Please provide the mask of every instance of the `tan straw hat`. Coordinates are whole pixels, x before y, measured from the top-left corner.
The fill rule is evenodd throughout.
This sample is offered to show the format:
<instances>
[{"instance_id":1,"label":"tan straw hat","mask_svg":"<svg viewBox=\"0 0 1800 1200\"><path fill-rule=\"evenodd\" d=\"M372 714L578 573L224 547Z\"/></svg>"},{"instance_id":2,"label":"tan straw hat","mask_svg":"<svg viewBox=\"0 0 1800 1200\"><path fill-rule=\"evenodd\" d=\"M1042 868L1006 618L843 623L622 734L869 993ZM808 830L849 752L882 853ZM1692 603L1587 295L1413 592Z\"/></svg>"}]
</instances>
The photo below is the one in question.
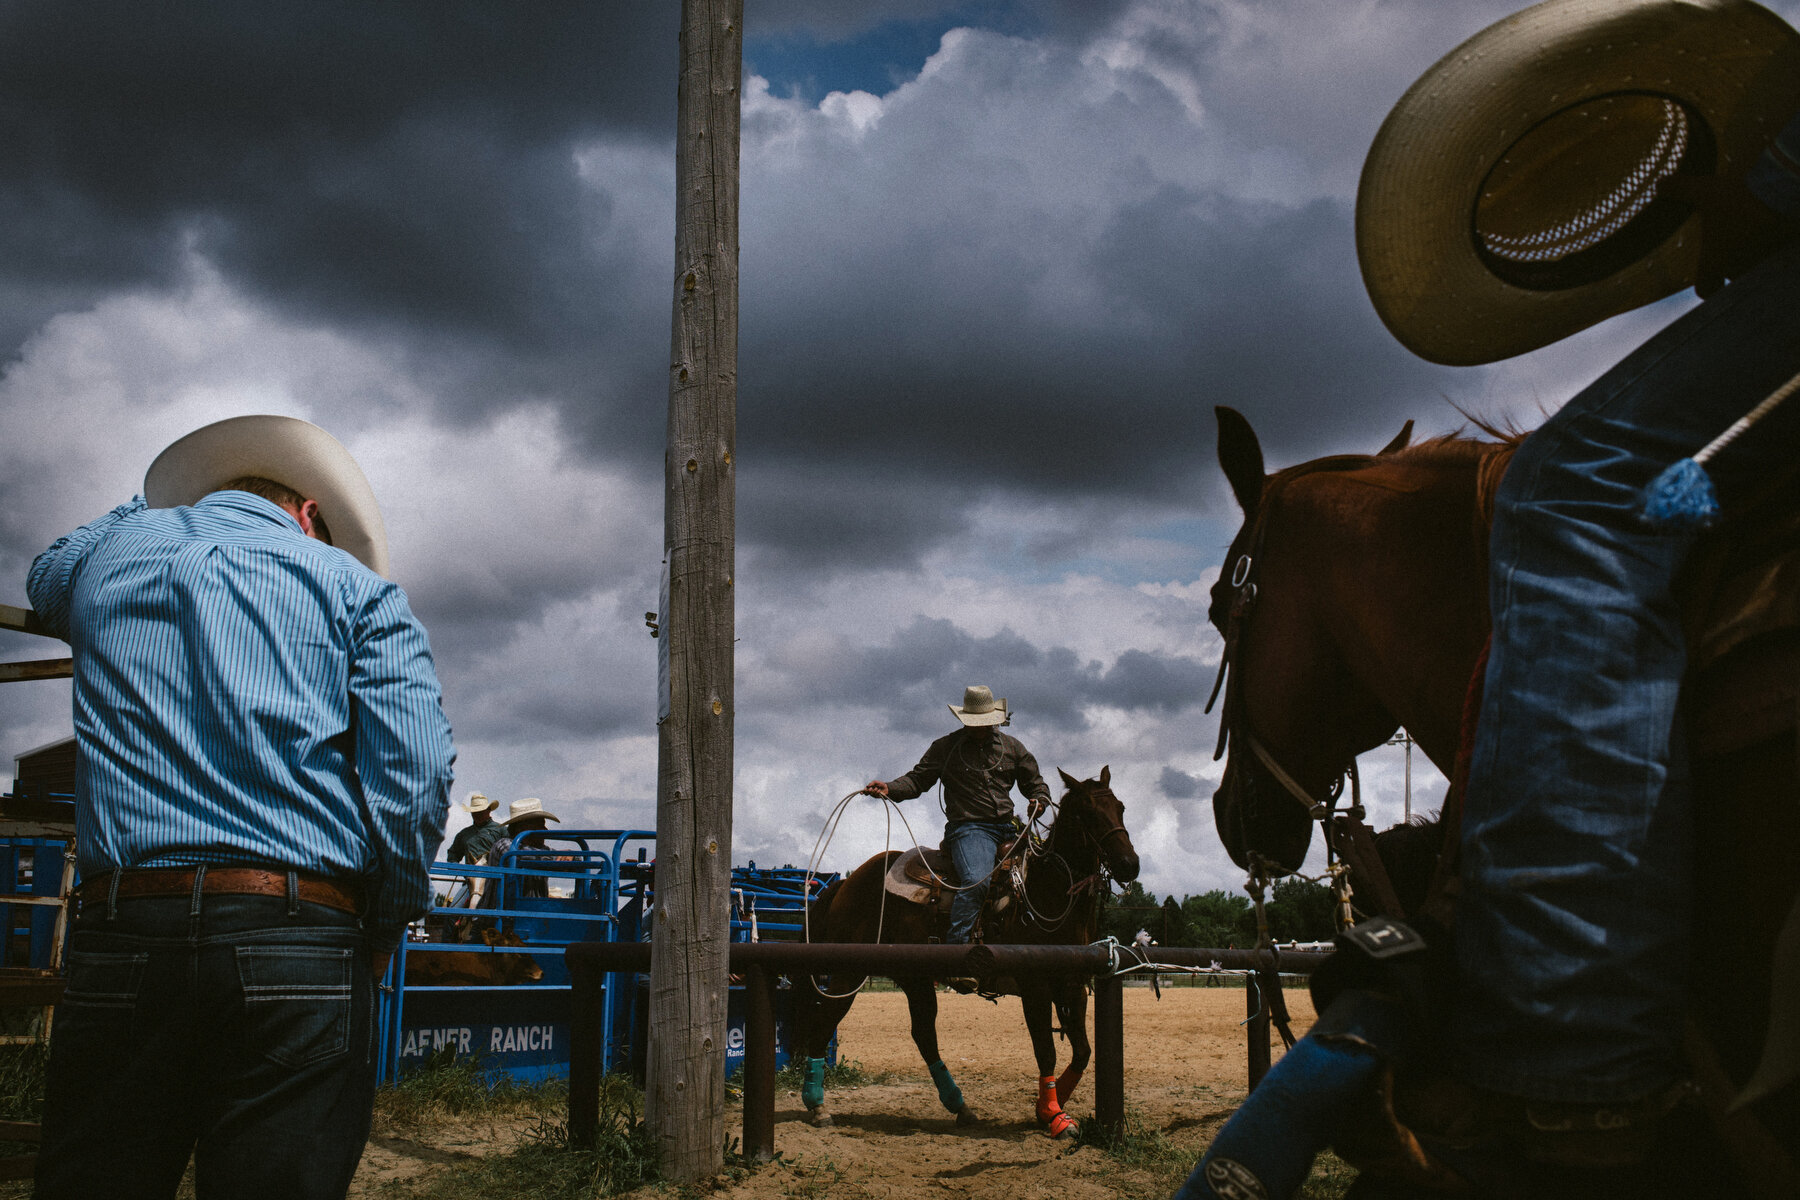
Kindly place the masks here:
<instances>
[{"instance_id":1,"label":"tan straw hat","mask_svg":"<svg viewBox=\"0 0 1800 1200\"><path fill-rule=\"evenodd\" d=\"M560 823L560 818L544 810L542 800L535 798L525 798L514 802L511 807L503 823L510 825L526 818L539 817Z\"/></svg>"},{"instance_id":2,"label":"tan straw hat","mask_svg":"<svg viewBox=\"0 0 1800 1200\"><path fill-rule=\"evenodd\" d=\"M1405 346L1433 362L1470 366L1521 354L1693 285L1699 240L1690 202L1657 186L1675 174L1739 179L1800 105L1800 35L1773 13L1747 0L1548 0L1492 25L1453 50L1412 85L1385 120L1363 166L1356 211L1357 249L1367 290L1383 322Z\"/></svg>"},{"instance_id":3,"label":"tan straw hat","mask_svg":"<svg viewBox=\"0 0 1800 1200\"><path fill-rule=\"evenodd\" d=\"M468 812L475 813L490 811L498 806L496 801L479 792L471 792L465 802L459 807Z\"/></svg>"},{"instance_id":4,"label":"tan straw hat","mask_svg":"<svg viewBox=\"0 0 1800 1200\"><path fill-rule=\"evenodd\" d=\"M1005 724L1008 719L1007 703L1004 697L996 700L988 686L975 685L966 687L963 705L948 705L950 709L965 726L993 726Z\"/></svg>"},{"instance_id":5,"label":"tan straw hat","mask_svg":"<svg viewBox=\"0 0 1800 1200\"><path fill-rule=\"evenodd\" d=\"M272 479L317 502L335 544L384 577L389 571L387 540L379 506L362 470L341 443L320 427L299 419L274 415L251 415L227 419L198 429L168 446L151 465L145 477L144 494L149 505L160 508L192 505L230 480L251 475Z\"/></svg>"}]
</instances>

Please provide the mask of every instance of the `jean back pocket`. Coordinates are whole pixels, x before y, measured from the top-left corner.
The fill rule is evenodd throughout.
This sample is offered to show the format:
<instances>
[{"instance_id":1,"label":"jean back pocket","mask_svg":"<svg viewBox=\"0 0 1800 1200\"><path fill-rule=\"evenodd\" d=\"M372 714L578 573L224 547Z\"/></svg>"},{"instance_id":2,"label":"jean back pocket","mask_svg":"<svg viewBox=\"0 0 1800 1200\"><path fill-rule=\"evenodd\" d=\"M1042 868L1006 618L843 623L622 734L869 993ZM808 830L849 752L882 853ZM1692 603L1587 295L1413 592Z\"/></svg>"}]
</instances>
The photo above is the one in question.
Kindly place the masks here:
<instances>
[{"instance_id":1,"label":"jean back pocket","mask_svg":"<svg viewBox=\"0 0 1800 1200\"><path fill-rule=\"evenodd\" d=\"M67 982L60 1004L72 1007L131 1010L135 1007L149 955L145 952L113 951L88 951L71 949L68 955Z\"/></svg>"},{"instance_id":2,"label":"jean back pocket","mask_svg":"<svg viewBox=\"0 0 1800 1200\"><path fill-rule=\"evenodd\" d=\"M236 948L247 1026L258 1050L274 1062L296 1070L347 1051L350 1033L352 992L352 950L340 947L247 945Z\"/></svg>"}]
</instances>

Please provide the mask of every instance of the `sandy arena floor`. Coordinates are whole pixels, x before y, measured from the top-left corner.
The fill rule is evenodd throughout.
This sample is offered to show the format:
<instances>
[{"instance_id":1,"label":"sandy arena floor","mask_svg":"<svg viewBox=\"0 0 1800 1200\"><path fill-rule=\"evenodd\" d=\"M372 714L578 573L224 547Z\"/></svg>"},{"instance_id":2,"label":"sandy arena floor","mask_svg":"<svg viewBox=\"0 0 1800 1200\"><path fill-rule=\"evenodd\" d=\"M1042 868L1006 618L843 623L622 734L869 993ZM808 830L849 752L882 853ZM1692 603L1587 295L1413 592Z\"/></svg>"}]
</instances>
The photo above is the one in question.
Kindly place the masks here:
<instances>
[{"instance_id":1,"label":"sandy arena floor","mask_svg":"<svg viewBox=\"0 0 1800 1200\"><path fill-rule=\"evenodd\" d=\"M959 1129L940 1103L909 1036L904 995L876 992L860 997L840 1031L841 1053L870 1073L893 1072L893 1082L831 1093L826 1100L835 1125L822 1129L808 1125L797 1092L777 1094L776 1147L783 1161L718 1194L743 1200L790 1196L983 1197L1055 1195L1064 1199L1167 1194L1166 1186L1147 1171L1128 1171L1100 1151L1046 1138L1034 1120L1035 1072L1028 1035L1016 999L993 1004L972 996L941 995L939 1024L941 1051L982 1123ZM1125 991L1125 1085L1128 1109L1145 1125L1192 1149L1191 1161L1246 1093L1244 991L1224 988L1165 988L1159 1002L1147 986ZM1298 1036L1314 1017L1304 989L1286 992ZM1080 1120L1093 1114L1091 1072L1068 1108Z\"/></svg>"},{"instance_id":2,"label":"sandy arena floor","mask_svg":"<svg viewBox=\"0 0 1800 1200\"><path fill-rule=\"evenodd\" d=\"M712 1193L730 1200L840 1197L1056 1197L1060 1200L1168 1196L1170 1161L1185 1171L1246 1093L1245 992L1233 987L1166 987L1159 1001L1146 986L1125 989L1125 1084L1129 1120L1166 1135L1176 1148L1162 1172L1129 1168L1097 1149L1048 1139L1034 1120L1035 1068L1018 1001L940 994L940 1048L980 1123L960 1128L942 1107L909 1035L905 997L896 991L863 994L840 1029L841 1054L873 1078L889 1073L890 1081L828 1093L832 1127L812 1127L796 1091L778 1091L775 1136L778 1161ZM421 1177L517 1144L530 1121L476 1121L448 1126L419 1137L384 1135L379 1128L366 1149L351 1196L380 1197L397 1181ZM1309 1028L1314 1016L1304 988L1286 992L1297 1035ZM1091 1069L1068 1108L1079 1121L1094 1113ZM741 1107L728 1114L727 1136L740 1136ZM671 1195L653 1187L631 1194L641 1200ZM1058 1041L1061 1062L1067 1062L1066 1042Z\"/></svg>"}]
</instances>

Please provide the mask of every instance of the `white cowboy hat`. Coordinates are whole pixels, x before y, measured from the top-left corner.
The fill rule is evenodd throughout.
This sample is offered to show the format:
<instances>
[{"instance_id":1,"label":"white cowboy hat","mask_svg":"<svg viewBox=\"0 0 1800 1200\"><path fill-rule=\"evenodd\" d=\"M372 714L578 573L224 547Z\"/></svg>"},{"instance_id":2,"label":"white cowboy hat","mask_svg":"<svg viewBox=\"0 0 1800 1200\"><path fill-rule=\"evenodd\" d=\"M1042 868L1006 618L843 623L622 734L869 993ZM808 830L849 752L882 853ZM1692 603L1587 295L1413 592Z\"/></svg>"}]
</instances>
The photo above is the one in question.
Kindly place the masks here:
<instances>
[{"instance_id":1,"label":"white cowboy hat","mask_svg":"<svg viewBox=\"0 0 1800 1200\"><path fill-rule=\"evenodd\" d=\"M1776 15L1746 0L1548 0L1485 28L1439 61L1412 85L1384 121L1365 162L1356 203L1356 243L1365 283L1379 316L1403 345L1433 362L1470 366L1521 354L1693 285L1700 240L1689 200L1657 185L1674 175L1740 178L1800 105L1800 35Z\"/></svg>"},{"instance_id":2,"label":"white cowboy hat","mask_svg":"<svg viewBox=\"0 0 1800 1200\"><path fill-rule=\"evenodd\" d=\"M464 803L458 807L467 812L476 813L490 811L496 808L498 802L479 792L471 792Z\"/></svg>"},{"instance_id":3,"label":"white cowboy hat","mask_svg":"<svg viewBox=\"0 0 1800 1200\"><path fill-rule=\"evenodd\" d=\"M363 472L341 443L320 427L296 418L273 415L251 415L225 419L188 434L164 449L147 470L143 493L152 508L192 505L224 483L249 474L279 482L319 504L319 512L329 527L333 543L385 578L389 570L387 539L379 506Z\"/></svg>"},{"instance_id":4,"label":"white cowboy hat","mask_svg":"<svg viewBox=\"0 0 1800 1200\"><path fill-rule=\"evenodd\" d=\"M1006 699L1002 698L996 700L988 686L975 685L966 687L963 705L947 705L950 709L965 726L993 726L1005 724L1009 718Z\"/></svg>"},{"instance_id":5,"label":"white cowboy hat","mask_svg":"<svg viewBox=\"0 0 1800 1200\"><path fill-rule=\"evenodd\" d=\"M529 817L542 817L549 821L560 823L560 818L544 810L542 801L536 798L524 798L513 803L504 821L507 825Z\"/></svg>"}]
</instances>

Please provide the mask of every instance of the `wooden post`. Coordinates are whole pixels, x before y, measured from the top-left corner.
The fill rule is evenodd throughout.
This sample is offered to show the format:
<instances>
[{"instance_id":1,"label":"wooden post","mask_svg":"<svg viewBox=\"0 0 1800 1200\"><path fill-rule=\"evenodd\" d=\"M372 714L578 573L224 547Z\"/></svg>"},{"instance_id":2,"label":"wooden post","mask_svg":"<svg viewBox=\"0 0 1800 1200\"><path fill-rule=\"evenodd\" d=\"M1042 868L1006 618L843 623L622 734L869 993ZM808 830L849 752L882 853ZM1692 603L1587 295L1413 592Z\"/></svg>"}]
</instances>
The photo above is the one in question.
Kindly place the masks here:
<instances>
[{"instance_id":1,"label":"wooden post","mask_svg":"<svg viewBox=\"0 0 1800 1200\"><path fill-rule=\"evenodd\" d=\"M745 1040L742 1141L743 1153L757 1162L766 1162L774 1158L774 1105L776 1064L776 1030L775 1007L777 975L765 967L753 964L745 973Z\"/></svg>"},{"instance_id":2,"label":"wooden post","mask_svg":"<svg viewBox=\"0 0 1800 1200\"><path fill-rule=\"evenodd\" d=\"M602 1073L603 1048L601 1031L604 996L602 982L606 977L598 967L572 957L567 960L571 983L571 1007L568 1134L571 1145L590 1150L596 1142Z\"/></svg>"},{"instance_id":3,"label":"wooden post","mask_svg":"<svg viewBox=\"0 0 1800 1200\"><path fill-rule=\"evenodd\" d=\"M660 632L669 656L667 716L659 726L657 845L645 1114L659 1147L663 1177L679 1185L708 1178L722 1168L725 1137L725 1055L734 706L733 672L734 472L738 281L738 179L742 0L683 0L678 98L676 252L665 480L665 549L670 596Z\"/></svg>"},{"instance_id":4,"label":"wooden post","mask_svg":"<svg viewBox=\"0 0 1800 1200\"><path fill-rule=\"evenodd\" d=\"M1124 1115L1123 1050L1123 993L1121 977L1109 973L1098 976L1094 982L1094 1012L1095 1118L1105 1137L1114 1137L1123 1129Z\"/></svg>"},{"instance_id":5,"label":"wooden post","mask_svg":"<svg viewBox=\"0 0 1800 1200\"><path fill-rule=\"evenodd\" d=\"M1248 1086L1253 1091L1271 1068L1271 1032L1269 1000L1263 993L1263 976L1254 972L1244 976L1246 997L1248 1061Z\"/></svg>"}]
</instances>

